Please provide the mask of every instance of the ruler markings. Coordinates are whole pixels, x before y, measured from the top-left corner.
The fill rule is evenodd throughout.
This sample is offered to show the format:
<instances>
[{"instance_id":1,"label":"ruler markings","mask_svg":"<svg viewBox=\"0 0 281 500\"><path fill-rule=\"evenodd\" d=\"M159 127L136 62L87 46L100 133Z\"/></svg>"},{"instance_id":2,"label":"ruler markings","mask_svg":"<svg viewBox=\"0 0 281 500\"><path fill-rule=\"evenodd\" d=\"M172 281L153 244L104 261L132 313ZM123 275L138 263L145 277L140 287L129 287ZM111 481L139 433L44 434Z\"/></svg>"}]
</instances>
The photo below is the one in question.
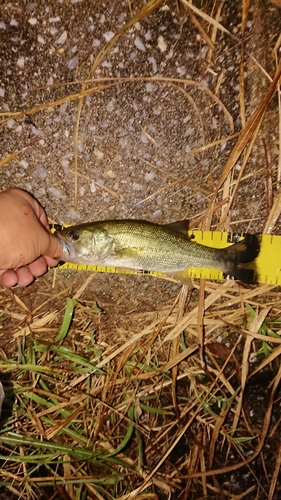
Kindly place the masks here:
<instances>
[{"instance_id":1,"label":"ruler markings","mask_svg":"<svg viewBox=\"0 0 281 500\"><path fill-rule=\"evenodd\" d=\"M255 282L260 283L273 284L277 285L281 284L281 236L277 235L260 235L260 252L257 258L254 262L255 274ZM200 231L192 230L189 234L193 242L195 242L216 248L223 248L233 244L233 235L227 232L213 231ZM154 272L142 270L137 271L117 268L106 266L94 266L87 264L81 264L63 263L58 265L58 269L71 269L82 270L106 273L131 274L159 276L164 276L159 272ZM213 280L224 280L223 273L217 269L195 268L189 268L186 274L192 278L203 278ZM58 226L54 225L51 230L54 232ZM243 235L241 234L238 239L243 239Z\"/></svg>"}]
</instances>

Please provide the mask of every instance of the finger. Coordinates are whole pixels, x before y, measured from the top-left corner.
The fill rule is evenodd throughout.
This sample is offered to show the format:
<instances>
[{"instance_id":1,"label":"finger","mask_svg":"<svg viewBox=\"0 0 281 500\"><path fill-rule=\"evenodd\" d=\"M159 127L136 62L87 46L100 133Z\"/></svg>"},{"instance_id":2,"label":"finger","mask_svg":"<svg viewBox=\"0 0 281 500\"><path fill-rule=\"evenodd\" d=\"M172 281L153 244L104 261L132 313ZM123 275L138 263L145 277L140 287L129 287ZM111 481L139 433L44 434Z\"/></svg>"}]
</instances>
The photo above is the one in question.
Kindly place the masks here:
<instances>
[{"instance_id":1,"label":"finger","mask_svg":"<svg viewBox=\"0 0 281 500\"><path fill-rule=\"evenodd\" d=\"M6 270L8 271L4 271L0 276L0 284L7 287L12 287L16 285L18 280L18 277L16 272L12 270Z\"/></svg>"},{"instance_id":2,"label":"finger","mask_svg":"<svg viewBox=\"0 0 281 500\"><path fill-rule=\"evenodd\" d=\"M34 281L34 276L31 272L28 267L21 267L23 268L19 268L16 272L17 276L17 282L19 286L23 286L24 287L28 285Z\"/></svg>"},{"instance_id":3,"label":"finger","mask_svg":"<svg viewBox=\"0 0 281 500\"><path fill-rule=\"evenodd\" d=\"M41 223L45 228L49 230L49 226L46 214L44 209L39 205L39 213L38 217Z\"/></svg>"},{"instance_id":4,"label":"finger","mask_svg":"<svg viewBox=\"0 0 281 500\"><path fill-rule=\"evenodd\" d=\"M47 266L52 267L56 266L58 264L59 260L60 259L55 259L48 256L44 256L46 255L43 256L46 262Z\"/></svg>"},{"instance_id":5,"label":"finger","mask_svg":"<svg viewBox=\"0 0 281 500\"><path fill-rule=\"evenodd\" d=\"M42 228L42 231L44 231L44 235L42 232L42 237L40 240L40 254L43 255L51 257L57 260L59 260L62 255L62 248L59 240L57 237L50 233L46 230Z\"/></svg>"},{"instance_id":6,"label":"finger","mask_svg":"<svg viewBox=\"0 0 281 500\"><path fill-rule=\"evenodd\" d=\"M35 198L30 199L30 196L28 199L29 204L30 202L36 216L44 227L49 230L49 226L46 213L44 209L40 204Z\"/></svg>"},{"instance_id":7,"label":"finger","mask_svg":"<svg viewBox=\"0 0 281 500\"><path fill-rule=\"evenodd\" d=\"M28 265L28 268L31 274L35 277L37 277L43 275L47 270L47 264L45 259L43 258L45 257L40 257L33 262Z\"/></svg>"}]
</instances>

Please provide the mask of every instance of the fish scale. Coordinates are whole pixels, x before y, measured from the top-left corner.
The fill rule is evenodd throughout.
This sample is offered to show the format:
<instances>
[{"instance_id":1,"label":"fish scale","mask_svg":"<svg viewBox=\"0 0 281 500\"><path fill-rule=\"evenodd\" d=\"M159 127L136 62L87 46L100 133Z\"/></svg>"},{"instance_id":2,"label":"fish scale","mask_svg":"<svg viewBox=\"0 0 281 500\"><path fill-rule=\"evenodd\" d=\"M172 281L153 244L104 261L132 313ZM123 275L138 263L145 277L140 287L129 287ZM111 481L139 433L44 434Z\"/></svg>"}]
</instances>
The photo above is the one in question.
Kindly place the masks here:
<instances>
[{"instance_id":1,"label":"fish scale","mask_svg":"<svg viewBox=\"0 0 281 500\"><path fill-rule=\"evenodd\" d=\"M253 274L253 282L262 284L281 285L281 235L266 235L260 235L260 252L256 259L256 270ZM131 274L156 276L159 277L166 277L162 273L153 271L121 269L113 266L77 264L66 262L58 265L58 269L71 269L81 271L89 271L102 273ZM195 242L216 248L222 248L233 243L233 233L216 231L204 231L194 230L187 233ZM188 268L187 273L190 278L214 280L222 280L226 278L221 270L201 267L199 268ZM69 225L56 225L54 224L50 226L53 233L58 229L69 227ZM236 241L244 237L243 233L236 233Z\"/></svg>"},{"instance_id":2,"label":"fish scale","mask_svg":"<svg viewBox=\"0 0 281 500\"><path fill-rule=\"evenodd\" d=\"M187 252L189 261L192 266L196 267L204 262L206 266L214 262L217 249L213 248L208 248L209 257L206 257L206 250L205 246L199 247L188 241L184 235L170 233L165 225L166 232L163 235L162 226L153 225L153 238L151 238L151 234L146 225L141 223L136 226L135 222L119 221L113 221L117 223L115 232L107 223L101 223L102 227L109 231L112 235L116 244L117 258L121 260L120 265L129 267L137 265L141 269L156 270L157 263L161 261L161 272L171 272L183 267L183 261L187 260ZM111 262L108 258L108 265L114 266L117 264L114 256ZM149 245L146 244L149 240ZM175 246L177 250L175 253Z\"/></svg>"},{"instance_id":3,"label":"fish scale","mask_svg":"<svg viewBox=\"0 0 281 500\"><path fill-rule=\"evenodd\" d=\"M196 239L196 232L188 233L186 229L187 223L183 221L169 225L161 225L132 219L128 220L98 221L70 227L58 232L64 250L63 261L69 261L61 267L84 269L90 269L103 272L119 272L134 273L158 275L168 274L184 282L189 277L207 277L211 279L219 279L223 277L223 273L234 276L246 282L253 282L255 265L251 265L259 251L259 242L256 235L246 235L244 240L228 248L231 243L224 238L220 238L221 244L215 244L219 242L214 232L210 232L211 237L208 242L201 236L207 233L198 232L198 239L202 239L199 245ZM179 225L183 226L185 230L179 229Z\"/></svg>"}]
</instances>

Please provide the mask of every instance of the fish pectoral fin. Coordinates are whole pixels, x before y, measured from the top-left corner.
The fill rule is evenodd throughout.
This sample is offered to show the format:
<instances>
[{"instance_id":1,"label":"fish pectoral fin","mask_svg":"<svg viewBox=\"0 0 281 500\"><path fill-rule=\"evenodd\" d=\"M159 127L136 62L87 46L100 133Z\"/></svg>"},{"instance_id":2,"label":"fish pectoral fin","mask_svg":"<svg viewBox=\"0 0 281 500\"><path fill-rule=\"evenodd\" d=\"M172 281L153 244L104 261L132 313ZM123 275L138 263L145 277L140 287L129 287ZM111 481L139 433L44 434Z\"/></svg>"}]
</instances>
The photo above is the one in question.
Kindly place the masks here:
<instances>
[{"instance_id":1,"label":"fish pectoral fin","mask_svg":"<svg viewBox=\"0 0 281 500\"><path fill-rule=\"evenodd\" d=\"M163 225L164 228L171 229L186 236L188 236L189 222L189 220L180 220L182 221L177 221L172 223Z\"/></svg>"},{"instance_id":2,"label":"fish pectoral fin","mask_svg":"<svg viewBox=\"0 0 281 500\"><path fill-rule=\"evenodd\" d=\"M140 255L141 253L144 249L140 247L130 247L128 248L124 248L118 249L118 257L131 257Z\"/></svg>"},{"instance_id":3,"label":"fish pectoral fin","mask_svg":"<svg viewBox=\"0 0 281 500\"><path fill-rule=\"evenodd\" d=\"M170 273L164 273L167 275L179 281L184 285L190 288L193 288L193 284L191 279L187 270L183 271L178 271Z\"/></svg>"}]
</instances>

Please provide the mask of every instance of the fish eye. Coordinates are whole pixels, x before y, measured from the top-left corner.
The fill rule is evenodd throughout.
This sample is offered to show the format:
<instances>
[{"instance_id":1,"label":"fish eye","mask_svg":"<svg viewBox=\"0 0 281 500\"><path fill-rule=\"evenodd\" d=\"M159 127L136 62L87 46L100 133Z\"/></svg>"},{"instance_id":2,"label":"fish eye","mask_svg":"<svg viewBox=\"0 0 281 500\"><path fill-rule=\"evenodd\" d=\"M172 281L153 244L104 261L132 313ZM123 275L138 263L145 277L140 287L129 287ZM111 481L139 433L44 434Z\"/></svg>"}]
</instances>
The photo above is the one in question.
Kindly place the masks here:
<instances>
[{"instance_id":1,"label":"fish eye","mask_svg":"<svg viewBox=\"0 0 281 500\"><path fill-rule=\"evenodd\" d=\"M79 238L79 234L77 232L73 231L71 231L69 235L70 239L74 240L72 241L77 241Z\"/></svg>"}]
</instances>

